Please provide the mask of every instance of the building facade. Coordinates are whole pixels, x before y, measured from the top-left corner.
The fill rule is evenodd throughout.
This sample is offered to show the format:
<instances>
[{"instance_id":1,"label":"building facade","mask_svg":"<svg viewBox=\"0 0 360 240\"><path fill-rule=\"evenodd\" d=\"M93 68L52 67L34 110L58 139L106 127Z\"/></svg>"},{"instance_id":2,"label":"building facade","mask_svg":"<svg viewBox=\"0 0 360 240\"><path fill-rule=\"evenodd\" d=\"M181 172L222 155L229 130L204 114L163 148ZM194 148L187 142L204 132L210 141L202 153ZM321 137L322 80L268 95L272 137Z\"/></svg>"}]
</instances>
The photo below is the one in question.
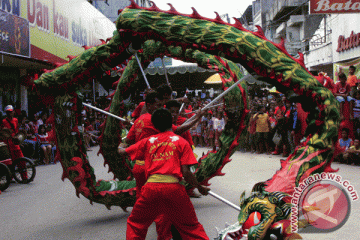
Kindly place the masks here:
<instances>
[{"instance_id":1,"label":"building facade","mask_svg":"<svg viewBox=\"0 0 360 240\"><path fill-rule=\"evenodd\" d=\"M110 21L115 22L118 17L118 10L123 9L130 5L130 1L128 0L93 0L91 1L94 7L107 17ZM151 5L150 1L148 0L134 0L134 2L138 5L142 7L150 7Z\"/></svg>"},{"instance_id":2,"label":"building facade","mask_svg":"<svg viewBox=\"0 0 360 240\"><path fill-rule=\"evenodd\" d=\"M304 52L308 50L308 41L317 29L324 15L310 15L308 10L309 6L309 0L284 0L280 1L274 0L258 0L253 2L253 13L254 25L258 25L262 27L266 37L274 42L279 43L283 38L285 41L285 46L290 55L297 56L299 52Z\"/></svg>"},{"instance_id":3,"label":"building facade","mask_svg":"<svg viewBox=\"0 0 360 240\"><path fill-rule=\"evenodd\" d=\"M262 27L267 38L272 41L278 43L283 39L285 40L285 46L290 55L297 56L298 52L304 53L306 67L315 74L318 72L325 72L336 81L338 69L343 68L343 72L348 73L348 67L352 65L360 69L360 30L358 24L360 17L356 12L356 6L360 5L360 1L356 0L351 2L352 4L349 8L344 1L331 0L321 3L317 0L283 0L279 1L275 0L257 0L252 3L253 15L253 26L248 26L249 30L254 30L256 24ZM360 71L356 70L356 75L360 78Z\"/></svg>"},{"instance_id":4,"label":"building facade","mask_svg":"<svg viewBox=\"0 0 360 240\"><path fill-rule=\"evenodd\" d=\"M99 39L105 39L112 36L115 26L114 24L85 0L71 1L73 0L9 0L0 2L0 56L1 60L0 69L0 109L2 112L6 105L11 104L18 109L24 110L28 113L31 102L35 93L28 92L21 82L22 77L28 74L38 72L42 69L54 69L54 63L62 63L68 61L67 55L78 55L84 51L82 45L93 46L101 43Z\"/></svg>"}]
</instances>

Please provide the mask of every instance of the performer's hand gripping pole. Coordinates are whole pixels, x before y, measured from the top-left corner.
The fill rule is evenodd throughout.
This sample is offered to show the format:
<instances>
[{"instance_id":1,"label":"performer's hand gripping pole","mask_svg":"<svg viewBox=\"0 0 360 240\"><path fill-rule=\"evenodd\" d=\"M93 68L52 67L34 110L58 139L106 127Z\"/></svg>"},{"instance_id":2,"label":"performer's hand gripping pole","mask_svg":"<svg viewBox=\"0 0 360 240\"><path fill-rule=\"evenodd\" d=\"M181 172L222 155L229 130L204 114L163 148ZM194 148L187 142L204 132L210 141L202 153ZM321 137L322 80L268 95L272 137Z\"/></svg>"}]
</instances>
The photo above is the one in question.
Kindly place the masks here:
<instances>
[{"instance_id":1,"label":"performer's hand gripping pole","mask_svg":"<svg viewBox=\"0 0 360 240\"><path fill-rule=\"evenodd\" d=\"M208 194L219 200L233 208L239 211L241 210L239 206L236 205L222 197L211 191L209 191Z\"/></svg>"},{"instance_id":2,"label":"performer's hand gripping pole","mask_svg":"<svg viewBox=\"0 0 360 240\"><path fill-rule=\"evenodd\" d=\"M145 74L140 61L137 54L138 50L141 49L141 41L138 39L137 39L130 44L127 50L129 54L134 54L137 61L140 69L142 73L148 88L150 89L151 88ZM134 47L133 45L134 42Z\"/></svg>"},{"instance_id":3,"label":"performer's hand gripping pole","mask_svg":"<svg viewBox=\"0 0 360 240\"><path fill-rule=\"evenodd\" d=\"M126 122L127 120L123 118L120 117L108 112L98 108L86 103L83 103L84 106L91 108L102 113L115 118L122 121ZM132 124L134 123L130 122L131 125L134 125Z\"/></svg>"}]
</instances>

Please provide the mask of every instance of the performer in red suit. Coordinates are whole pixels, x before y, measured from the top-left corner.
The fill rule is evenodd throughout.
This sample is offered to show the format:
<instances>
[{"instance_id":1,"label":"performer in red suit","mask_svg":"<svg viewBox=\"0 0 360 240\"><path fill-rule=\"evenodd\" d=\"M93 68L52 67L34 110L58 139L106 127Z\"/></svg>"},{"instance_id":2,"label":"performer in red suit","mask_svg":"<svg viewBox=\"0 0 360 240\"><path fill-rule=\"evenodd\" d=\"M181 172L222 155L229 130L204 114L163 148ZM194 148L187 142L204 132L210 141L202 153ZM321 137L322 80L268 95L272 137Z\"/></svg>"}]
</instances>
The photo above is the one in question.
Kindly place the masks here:
<instances>
[{"instance_id":1,"label":"performer in red suit","mask_svg":"<svg viewBox=\"0 0 360 240\"><path fill-rule=\"evenodd\" d=\"M157 92L153 91L153 92L148 93L145 100L146 104L147 113L143 114L137 118L133 125L130 129L125 141L124 140L125 144L131 144L129 145L136 143L142 139L156 134L158 133L158 130L154 128L153 124L151 122L151 115L155 109L160 108L161 104L157 98ZM133 168L133 174L136 181L137 194L135 195L139 198L141 191L142 186L146 183L144 163L144 159L137 159L135 164ZM121 145L126 146L128 145Z\"/></svg>"},{"instance_id":2,"label":"performer in red suit","mask_svg":"<svg viewBox=\"0 0 360 240\"><path fill-rule=\"evenodd\" d=\"M158 100L158 92L150 92L146 97L146 107L148 112L142 115L135 121L133 126L131 127L127 136L124 142L121 146L124 147L134 144L143 139L159 133L159 130L155 128L151 120L151 115L153 111L163 105L162 101ZM146 183L144 164L144 159L137 159L133 169L133 174L136 180L137 190L137 199L140 195L142 186ZM181 126L177 126L173 125L172 129L174 133L180 135L185 132L193 126L201 117L206 111L200 111L193 120Z\"/></svg>"},{"instance_id":3,"label":"performer in red suit","mask_svg":"<svg viewBox=\"0 0 360 240\"><path fill-rule=\"evenodd\" d=\"M180 116L179 110L180 112L181 104L176 100L171 100L167 102L165 107L169 110L172 115L172 123L177 126L181 126L185 121L186 123L187 118ZM193 147L194 145L191 135L189 131L187 131L179 135L189 142L190 146Z\"/></svg>"},{"instance_id":4,"label":"performer in red suit","mask_svg":"<svg viewBox=\"0 0 360 240\"><path fill-rule=\"evenodd\" d=\"M11 137L6 139L5 142L7 145L9 149L12 159L13 160L15 160L24 156L21 149L19 145L14 143L13 138L18 132L19 130L18 119L14 117L14 109L12 105L7 105L4 110L5 110L6 114L6 118L2 120L2 124L1 129L10 129L11 131ZM21 175L23 179L27 179L27 175L26 172L22 172ZM25 163L20 162L19 167L20 168L25 168Z\"/></svg>"},{"instance_id":5,"label":"performer in red suit","mask_svg":"<svg viewBox=\"0 0 360 240\"><path fill-rule=\"evenodd\" d=\"M184 186L178 183L184 177L186 181L198 189L201 194L206 195L210 189L199 184L194 175L190 172L189 166L197 163L189 143L181 137L172 132L172 117L170 112L165 109L158 109L152 114L151 121L155 127L160 133L144 139L133 145L125 149L120 147L118 151L120 155L129 155L132 160L139 159L145 159L145 163L147 182L143 188L141 196L136 202L127 223L127 239L145 239L148 228L155 219L161 216L166 220L160 222L170 229L170 225L173 224L179 232L183 239L209 239L206 234L203 227L198 221L194 208ZM161 236L157 237L160 239L168 240Z\"/></svg>"},{"instance_id":6,"label":"performer in red suit","mask_svg":"<svg viewBox=\"0 0 360 240\"><path fill-rule=\"evenodd\" d=\"M145 98L148 93L155 91L158 93L158 100L162 102L162 105L165 105L168 100L172 99L172 89L169 85L163 84L156 88L156 90L152 89L149 89L145 90ZM147 110L145 100L144 102L140 102L131 115L135 120L141 116L142 115L149 111ZM188 101L186 96L184 97L175 99L178 100L176 101L184 102Z\"/></svg>"}]
</instances>

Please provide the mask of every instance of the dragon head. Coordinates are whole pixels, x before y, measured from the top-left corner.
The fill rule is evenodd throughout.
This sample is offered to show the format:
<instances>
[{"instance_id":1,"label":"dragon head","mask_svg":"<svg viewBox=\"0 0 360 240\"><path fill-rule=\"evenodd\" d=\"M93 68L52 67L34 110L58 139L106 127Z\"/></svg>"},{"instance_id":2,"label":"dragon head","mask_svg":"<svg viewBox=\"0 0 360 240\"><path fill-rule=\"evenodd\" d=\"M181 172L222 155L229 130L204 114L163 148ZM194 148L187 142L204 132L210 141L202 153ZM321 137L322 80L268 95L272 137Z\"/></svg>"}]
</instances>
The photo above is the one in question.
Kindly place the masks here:
<instances>
[{"instance_id":1,"label":"dragon head","mask_svg":"<svg viewBox=\"0 0 360 240\"><path fill-rule=\"evenodd\" d=\"M247 198L245 196L245 192L243 192L240 198L240 204L241 210L238 219L238 223L229 227L221 232L219 239L226 240L232 240L247 239L251 240L268 239L276 240L285 239L283 240L292 239L302 239L301 236L296 233L292 233L289 218L292 204L288 202L289 195L282 192L271 192L261 191L259 192L252 192L251 196Z\"/></svg>"},{"instance_id":2,"label":"dragon head","mask_svg":"<svg viewBox=\"0 0 360 240\"><path fill-rule=\"evenodd\" d=\"M263 191L261 192L253 192L249 198L245 198L245 192L243 192L240 198L240 203L241 211L238 217L239 224L242 225L242 230L247 233L249 239L264 239L268 231L275 222L282 220L287 219L291 211L291 204L286 202L285 199L289 196L281 192L267 192Z\"/></svg>"}]
</instances>

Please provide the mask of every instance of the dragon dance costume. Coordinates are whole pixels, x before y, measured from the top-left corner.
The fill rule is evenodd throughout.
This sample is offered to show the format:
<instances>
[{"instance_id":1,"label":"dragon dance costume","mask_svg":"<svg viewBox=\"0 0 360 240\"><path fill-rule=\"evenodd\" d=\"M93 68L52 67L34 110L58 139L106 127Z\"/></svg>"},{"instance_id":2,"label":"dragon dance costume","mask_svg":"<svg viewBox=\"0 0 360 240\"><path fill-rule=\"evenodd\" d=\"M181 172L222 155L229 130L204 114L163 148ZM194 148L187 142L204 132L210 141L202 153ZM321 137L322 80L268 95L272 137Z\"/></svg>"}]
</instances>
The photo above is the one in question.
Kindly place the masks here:
<instances>
[{"instance_id":1,"label":"dragon dance costume","mask_svg":"<svg viewBox=\"0 0 360 240\"><path fill-rule=\"evenodd\" d=\"M135 204L135 181L128 181L130 169L128 162L122 160L117 156L116 149L121 138L118 120L108 117L105 122L100 144L100 151L117 181L96 180L95 174L87 158L82 136L79 119L79 113L82 108L82 100L78 92L81 85L94 78L101 80L104 71L109 71L123 63L127 64L119 80L109 108L110 113L123 116L124 100L130 96L131 88L137 84L137 75L140 71L134 52L128 51L137 38L142 40L137 55L144 68L157 57L167 56L188 62L195 62L201 67L214 70L220 74L224 90L230 87L243 76L239 64L246 68L250 73L260 76L262 80L273 85L291 101L301 103L303 110L308 113L306 139L281 164L281 168L269 179L258 185L248 198L241 197L241 210L238 220L239 226L245 223L253 212L257 211L262 216L257 225L249 228L248 239L264 239L273 228L273 225L282 221L289 221L291 204L289 200L294 191L304 180L315 173L332 172L333 140L337 135L340 122L339 104L331 91L324 87L305 67L303 54L299 54L299 58L294 58L286 51L284 41L274 43L266 38L260 26L256 32L245 29L237 19L235 24L225 23L218 14L215 19L204 18L194 9L192 14L187 15L177 12L173 6L167 11L160 10L155 4L149 8L141 8L131 0L131 5L120 12L116 24L117 30L109 40L101 45L87 49L84 53L52 71L42 74L39 79L26 83L33 90L38 90L43 93L50 92L56 120L55 124L59 149L64 170L63 179L68 178L76 188L76 193L109 208L114 205L125 208ZM230 119L220 137L221 146L217 152L210 152L200 158L198 167L194 175L201 184L206 185L212 177L223 175L222 168L231 161L231 156L243 142L249 120L249 104L247 100L247 84L242 82L224 97L224 110ZM185 184L187 189L192 187Z\"/></svg>"}]
</instances>

